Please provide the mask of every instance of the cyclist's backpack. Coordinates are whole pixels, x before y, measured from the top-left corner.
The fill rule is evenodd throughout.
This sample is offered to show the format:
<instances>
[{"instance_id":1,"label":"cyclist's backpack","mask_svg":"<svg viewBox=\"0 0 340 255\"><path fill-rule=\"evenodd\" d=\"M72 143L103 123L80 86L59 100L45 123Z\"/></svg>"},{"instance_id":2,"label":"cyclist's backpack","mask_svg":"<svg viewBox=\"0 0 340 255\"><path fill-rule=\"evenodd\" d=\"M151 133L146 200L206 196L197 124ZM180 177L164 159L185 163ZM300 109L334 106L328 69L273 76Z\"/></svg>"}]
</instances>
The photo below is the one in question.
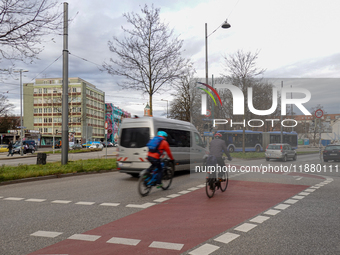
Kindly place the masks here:
<instances>
[{"instance_id":1,"label":"cyclist's backpack","mask_svg":"<svg viewBox=\"0 0 340 255\"><path fill-rule=\"evenodd\" d=\"M163 138L159 136L155 136L154 138L150 139L150 141L145 145L149 148L149 152L158 152L158 148L160 144L163 139Z\"/></svg>"}]
</instances>

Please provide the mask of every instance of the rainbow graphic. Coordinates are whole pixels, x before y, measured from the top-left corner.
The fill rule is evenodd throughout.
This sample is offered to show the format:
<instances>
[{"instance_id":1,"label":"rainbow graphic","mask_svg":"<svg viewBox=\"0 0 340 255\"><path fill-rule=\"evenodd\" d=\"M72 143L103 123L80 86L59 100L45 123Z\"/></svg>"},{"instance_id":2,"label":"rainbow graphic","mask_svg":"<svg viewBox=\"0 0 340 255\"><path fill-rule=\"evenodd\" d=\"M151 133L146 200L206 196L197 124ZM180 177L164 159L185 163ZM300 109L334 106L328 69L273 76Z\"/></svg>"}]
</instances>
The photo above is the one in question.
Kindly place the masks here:
<instances>
[{"instance_id":1,"label":"rainbow graphic","mask_svg":"<svg viewBox=\"0 0 340 255\"><path fill-rule=\"evenodd\" d=\"M199 82L197 82L197 83L205 86L213 92L217 97L222 107L222 102L220 97L216 90L214 88L207 84ZM211 92L206 89L198 87L198 89L200 89L204 91L211 97L215 104L216 105L217 105L216 101L214 97Z\"/></svg>"}]
</instances>

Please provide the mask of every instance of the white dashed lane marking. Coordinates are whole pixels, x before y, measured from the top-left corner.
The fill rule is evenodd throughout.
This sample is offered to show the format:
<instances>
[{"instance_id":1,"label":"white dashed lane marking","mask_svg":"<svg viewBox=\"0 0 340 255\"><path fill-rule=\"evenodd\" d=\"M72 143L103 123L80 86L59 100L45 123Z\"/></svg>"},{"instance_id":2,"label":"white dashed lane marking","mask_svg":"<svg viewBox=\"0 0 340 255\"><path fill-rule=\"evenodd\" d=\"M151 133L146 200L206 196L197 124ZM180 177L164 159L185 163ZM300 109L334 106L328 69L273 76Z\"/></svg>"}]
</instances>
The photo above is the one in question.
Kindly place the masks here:
<instances>
[{"instance_id":1,"label":"white dashed lane marking","mask_svg":"<svg viewBox=\"0 0 340 255\"><path fill-rule=\"evenodd\" d=\"M209 244L205 244L196 249L188 253L191 255L207 255L212 253L219 249L221 247L214 245Z\"/></svg>"},{"instance_id":2,"label":"white dashed lane marking","mask_svg":"<svg viewBox=\"0 0 340 255\"><path fill-rule=\"evenodd\" d=\"M221 242L226 244L232 241L241 235L237 234L227 232L227 233L224 234L215 239L214 240L218 242Z\"/></svg>"},{"instance_id":3,"label":"white dashed lane marking","mask_svg":"<svg viewBox=\"0 0 340 255\"><path fill-rule=\"evenodd\" d=\"M297 195L306 196L310 194L311 193L306 192L302 192Z\"/></svg>"},{"instance_id":4,"label":"white dashed lane marking","mask_svg":"<svg viewBox=\"0 0 340 255\"><path fill-rule=\"evenodd\" d=\"M173 198L181 196L181 194L173 194L171 195L166 196L172 198Z\"/></svg>"},{"instance_id":5,"label":"white dashed lane marking","mask_svg":"<svg viewBox=\"0 0 340 255\"><path fill-rule=\"evenodd\" d=\"M258 225L254 224L248 223L243 223L243 224L236 228L235 229L235 230L243 232L247 232L256 227Z\"/></svg>"},{"instance_id":6,"label":"white dashed lane marking","mask_svg":"<svg viewBox=\"0 0 340 255\"><path fill-rule=\"evenodd\" d=\"M309 192L314 192L316 190L314 189L307 189L304 191Z\"/></svg>"},{"instance_id":7,"label":"white dashed lane marking","mask_svg":"<svg viewBox=\"0 0 340 255\"><path fill-rule=\"evenodd\" d=\"M294 204L300 200L291 199L286 200L284 203L293 204Z\"/></svg>"},{"instance_id":8,"label":"white dashed lane marking","mask_svg":"<svg viewBox=\"0 0 340 255\"><path fill-rule=\"evenodd\" d=\"M280 211L281 210L277 210L271 209L265 212L264 213L264 214L271 215L275 215L279 213Z\"/></svg>"},{"instance_id":9,"label":"white dashed lane marking","mask_svg":"<svg viewBox=\"0 0 340 255\"><path fill-rule=\"evenodd\" d=\"M159 202L160 203L168 200L172 198L160 198L153 201L155 202Z\"/></svg>"},{"instance_id":10,"label":"white dashed lane marking","mask_svg":"<svg viewBox=\"0 0 340 255\"><path fill-rule=\"evenodd\" d=\"M27 199L24 201L31 202L42 202L47 200L45 199Z\"/></svg>"},{"instance_id":11,"label":"white dashed lane marking","mask_svg":"<svg viewBox=\"0 0 340 255\"><path fill-rule=\"evenodd\" d=\"M292 199L302 199L306 196L301 196L295 195L297 196L292 197Z\"/></svg>"},{"instance_id":12,"label":"white dashed lane marking","mask_svg":"<svg viewBox=\"0 0 340 255\"><path fill-rule=\"evenodd\" d=\"M102 236L93 235L79 234L75 234L71 236L67 239L77 240L86 241L95 241L101 237Z\"/></svg>"},{"instance_id":13,"label":"white dashed lane marking","mask_svg":"<svg viewBox=\"0 0 340 255\"><path fill-rule=\"evenodd\" d=\"M279 209L283 210L289 207L291 205L285 204L280 204L276 206L275 205L274 209Z\"/></svg>"},{"instance_id":14,"label":"white dashed lane marking","mask_svg":"<svg viewBox=\"0 0 340 255\"><path fill-rule=\"evenodd\" d=\"M130 245L135 246L142 240L134 239L123 238L114 237L110 239L106 242L109 243L117 244Z\"/></svg>"},{"instance_id":15,"label":"white dashed lane marking","mask_svg":"<svg viewBox=\"0 0 340 255\"><path fill-rule=\"evenodd\" d=\"M121 204L119 203L101 203L100 206L118 206Z\"/></svg>"},{"instance_id":16,"label":"white dashed lane marking","mask_svg":"<svg viewBox=\"0 0 340 255\"><path fill-rule=\"evenodd\" d=\"M181 194L186 194L191 192L192 191L185 190L183 191L177 192Z\"/></svg>"},{"instance_id":17,"label":"white dashed lane marking","mask_svg":"<svg viewBox=\"0 0 340 255\"><path fill-rule=\"evenodd\" d=\"M157 248L173 250L181 250L184 245L184 244L171 243L165 242L161 242L155 241L151 243L149 247L153 248Z\"/></svg>"},{"instance_id":18,"label":"white dashed lane marking","mask_svg":"<svg viewBox=\"0 0 340 255\"><path fill-rule=\"evenodd\" d=\"M4 200L17 201L24 200L24 198L14 197L7 197L9 198L4 198Z\"/></svg>"},{"instance_id":19,"label":"white dashed lane marking","mask_svg":"<svg viewBox=\"0 0 340 255\"><path fill-rule=\"evenodd\" d=\"M62 234L62 232L58 232L46 231L38 231L36 232L31 234L31 236L46 237L50 238L54 238Z\"/></svg>"},{"instance_id":20,"label":"white dashed lane marking","mask_svg":"<svg viewBox=\"0 0 340 255\"><path fill-rule=\"evenodd\" d=\"M145 203L141 205L135 204L130 204L126 205L126 207L137 208L147 208L156 204L157 203Z\"/></svg>"},{"instance_id":21,"label":"white dashed lane marking","mask_svg":"<svg viewBox=\"0 0 340 255\"><path fill-rule=\"evenodd\" d=\"M70 203L73 201L65 200L53 200L55 201L51 201L51 203L55 203L66 204Z\"/></svg>"},{"instance_id":22,"label":"white dashed lane marking","mask_svg":"<svg viewBox=\"0 0 340 255\"><path fill-rule=\"evenodd\" d=\"M261 223L262 223L271 217L263 216L258 216L250 220L250 222Z\"/></svg>"},{"instance_id":23,"label":"white dashed lane marking","mask_svg":"<svg viewBox=\"0 0 340 255\"><path fill-rule=\"evenodd\" d=\"M74 204L81 205L92 205L96 203L94 202L85 202L81 201Z\"/></svg>"}]
</instances>

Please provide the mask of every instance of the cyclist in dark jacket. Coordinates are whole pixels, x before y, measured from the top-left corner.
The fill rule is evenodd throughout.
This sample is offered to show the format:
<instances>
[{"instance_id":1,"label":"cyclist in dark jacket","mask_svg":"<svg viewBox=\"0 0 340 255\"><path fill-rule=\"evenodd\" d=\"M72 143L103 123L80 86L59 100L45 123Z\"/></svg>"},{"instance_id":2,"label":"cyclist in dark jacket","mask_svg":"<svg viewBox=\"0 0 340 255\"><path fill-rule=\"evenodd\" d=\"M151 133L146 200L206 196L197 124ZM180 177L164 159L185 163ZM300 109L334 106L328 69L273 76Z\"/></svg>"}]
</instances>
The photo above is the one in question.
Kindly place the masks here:
<instances>
[{"instance_id":1,"label":"cyclist in dark jacket","mask_svg":"<svg viewBox=\"0 0 340 255\"><path fill-rule=\"evenodd\" d=\"M222 137L223 136L219 133L216 133L214 136L215 139L210 142L209 151L211 152L208 154L215 156L215 157L217 161L218 165L222 167L225 166L225 163L222 157L224 152L227 156L229 161L231 161L232 160L227 147L225 141L221 139Z\"/></svg>"}]
</instances>

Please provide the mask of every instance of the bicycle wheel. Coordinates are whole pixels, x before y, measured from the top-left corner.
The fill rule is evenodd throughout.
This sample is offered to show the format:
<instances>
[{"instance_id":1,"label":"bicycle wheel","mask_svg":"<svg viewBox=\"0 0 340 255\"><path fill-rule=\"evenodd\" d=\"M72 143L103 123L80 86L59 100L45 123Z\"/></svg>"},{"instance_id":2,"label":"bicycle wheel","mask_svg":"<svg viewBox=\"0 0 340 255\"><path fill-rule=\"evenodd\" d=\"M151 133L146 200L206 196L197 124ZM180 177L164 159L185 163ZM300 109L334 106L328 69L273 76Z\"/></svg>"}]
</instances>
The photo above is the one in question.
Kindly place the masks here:
<instances>
[{"instance_id":1,"label":"bicycle wheel","mask_svg":"<svg viewBox=\"0 0 340 255\"><path fill-rule=\"evenodd\" d=\"M207 178L206 181L206 193L209 198L212 198L214 195L216 188L216 179L214 178Z\"/></svg>"},{"instance_id":2,"label":"bicycle wheel","mask_svg":"<svg viewBox=\"0 0 340 255\"><path fill-rule=\"evenodd\" d=\"M148 195L150 191L152 186L147 183L151 180L153 174L146 172L139 178L138 185L138 191L141 196L143 196L143 197Z\"/></svg>"},{"instance_id":3,"label":"bicycle wheel","mask_svg":"<svg viewBox=\"0 0 340 255\"><path fill-rule=\"evenodd\" d=\"M223 193L227 188L228 184L228 172L226 171L227 172L222 172L222 177L221 175L222 181L220 181L220 188Z\"/></svg>"},{"instance_id":4,"label":"bicycle wheel","mask_svg":"<svg viewBox=\"0 0 340 255\"><path fill-rule=\"evenodd\" d=\"M171 185L174 173L173 167L169 165L166 165L163 170L162 183L162 187L161 187L163 190L167 190L170 186Z\"/></svg>"}]
</instances>

